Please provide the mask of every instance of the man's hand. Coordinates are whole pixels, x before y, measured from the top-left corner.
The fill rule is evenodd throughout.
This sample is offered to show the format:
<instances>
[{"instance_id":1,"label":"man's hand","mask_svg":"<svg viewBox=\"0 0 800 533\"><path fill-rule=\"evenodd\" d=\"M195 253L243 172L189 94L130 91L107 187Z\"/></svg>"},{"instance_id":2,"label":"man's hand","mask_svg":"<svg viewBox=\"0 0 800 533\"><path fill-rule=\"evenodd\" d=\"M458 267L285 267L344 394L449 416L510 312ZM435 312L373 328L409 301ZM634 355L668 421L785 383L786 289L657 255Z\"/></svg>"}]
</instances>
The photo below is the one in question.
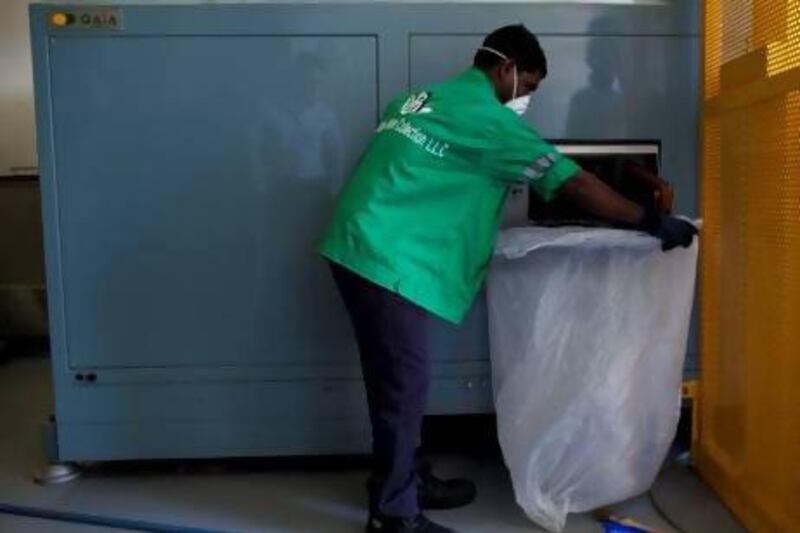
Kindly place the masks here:
<instances>
[{"instance_id":1,"label":"man's hand","mask_svg":"<svg viewBox=\"0 0 800 533\"><path fill-rule=\"evenodd\" d=\"M658 238L662 241L662 250L667 251L680 246L685 248L691 245L694 237L698 232L697 228L692 224L685 220L668 215L658 213L654 210L648 210L643 225L643 229L652 235Z\"/></svg>"}]
</instances>

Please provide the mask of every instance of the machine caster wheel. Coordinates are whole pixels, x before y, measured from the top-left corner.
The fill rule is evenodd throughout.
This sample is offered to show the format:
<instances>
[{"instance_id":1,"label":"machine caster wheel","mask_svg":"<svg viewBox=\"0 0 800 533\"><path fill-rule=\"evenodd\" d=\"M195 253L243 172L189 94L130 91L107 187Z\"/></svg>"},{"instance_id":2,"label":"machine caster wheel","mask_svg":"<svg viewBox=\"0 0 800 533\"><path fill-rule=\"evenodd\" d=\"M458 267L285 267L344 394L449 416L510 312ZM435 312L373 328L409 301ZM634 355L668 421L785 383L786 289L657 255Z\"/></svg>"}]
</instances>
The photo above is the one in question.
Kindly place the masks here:
<instances>
[{"instance_id":1,"label":"machine caster wheel","mask_svg":"<svg viewBox=\"0 0 800 533\"><path fill-rule=\"evenodd\" d=\"M39 473L34 476L34 482L40 485L47 485L67 483L77 478L81 475L81 470L76 465L67 463L58 463L45 466Z\"/></svg>"}]
</instances>

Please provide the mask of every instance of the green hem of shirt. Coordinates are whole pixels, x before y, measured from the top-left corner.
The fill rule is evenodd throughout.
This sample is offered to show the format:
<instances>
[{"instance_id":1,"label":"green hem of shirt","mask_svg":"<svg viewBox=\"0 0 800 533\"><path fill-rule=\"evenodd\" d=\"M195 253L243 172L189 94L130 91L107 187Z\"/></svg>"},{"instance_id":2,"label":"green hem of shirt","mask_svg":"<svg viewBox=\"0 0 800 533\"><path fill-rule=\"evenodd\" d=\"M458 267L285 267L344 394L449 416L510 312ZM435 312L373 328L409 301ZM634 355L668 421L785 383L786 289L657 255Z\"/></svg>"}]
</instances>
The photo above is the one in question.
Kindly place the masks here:
<instances>
[{"instance_id":1,"label":"green hem of shirt","mask_svg":"<svg viewBox=\"0 0 800 533\"><path fill-rule=\"evenodd\" d=\"M430 291L419 291L419 285L413 286L403 286L398 275L385 267L373 261L360 257L338 253L334 250L326 248L324 241L317 250L322 256L350 270L371 282L399 295L427 311L453 324L458 325L462 322L469 309L469 304L464 311L456 310L449 306L443 304L437 299L430 298Z\"/></svg>"}]
</instances>

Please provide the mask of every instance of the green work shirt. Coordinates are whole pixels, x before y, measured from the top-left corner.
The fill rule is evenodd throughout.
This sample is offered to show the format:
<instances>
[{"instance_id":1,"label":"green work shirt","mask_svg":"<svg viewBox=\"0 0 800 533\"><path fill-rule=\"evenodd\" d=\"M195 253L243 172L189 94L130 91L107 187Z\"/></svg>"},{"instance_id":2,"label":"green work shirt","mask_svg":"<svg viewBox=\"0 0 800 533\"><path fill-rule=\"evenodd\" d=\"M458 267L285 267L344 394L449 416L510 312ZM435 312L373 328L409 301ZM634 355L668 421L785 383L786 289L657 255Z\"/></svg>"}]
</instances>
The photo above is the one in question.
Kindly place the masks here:
<instances>
[{"instance_id":1,"label":"green work shirt","mask_svg":"<svg viewBox=\"0 0 800 533\"><path fill-rule=\"evenodd\" d=\"M324 256L450 322L462 322L484 280L492 255L507 192L511 183L527 181L544 200L550 200L561 186L581 169L551 146L511 110L499 102L489 79L481 70L470 69L448 81L396 99L388 107L374 137L341 194L332 220L318 249Z\"/></svg>"}]
</instances>

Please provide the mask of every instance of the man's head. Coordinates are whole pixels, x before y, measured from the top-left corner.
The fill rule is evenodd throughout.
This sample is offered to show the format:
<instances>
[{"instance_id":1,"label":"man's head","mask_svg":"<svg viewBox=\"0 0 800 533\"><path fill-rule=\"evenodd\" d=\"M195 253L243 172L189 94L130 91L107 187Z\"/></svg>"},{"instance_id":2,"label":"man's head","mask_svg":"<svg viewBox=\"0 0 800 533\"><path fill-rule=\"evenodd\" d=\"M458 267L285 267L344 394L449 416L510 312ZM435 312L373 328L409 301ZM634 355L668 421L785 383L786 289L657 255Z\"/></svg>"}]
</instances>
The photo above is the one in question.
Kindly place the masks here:
<instances>
[{"instance_id":1,"label":"man's head","mask_svg":"<svg viewBox=\"0 0 800 533\"><path fill-rule=\"evenodd\" d=\"M517 97L529 95L537 89L540 82L547 74L547 61L537 38L522 24L502 27L494 31L485 38L483 45L475 54L474 65L485 72L493 83L498 98L503 104Z\"/></svg>"}]
</instances>

